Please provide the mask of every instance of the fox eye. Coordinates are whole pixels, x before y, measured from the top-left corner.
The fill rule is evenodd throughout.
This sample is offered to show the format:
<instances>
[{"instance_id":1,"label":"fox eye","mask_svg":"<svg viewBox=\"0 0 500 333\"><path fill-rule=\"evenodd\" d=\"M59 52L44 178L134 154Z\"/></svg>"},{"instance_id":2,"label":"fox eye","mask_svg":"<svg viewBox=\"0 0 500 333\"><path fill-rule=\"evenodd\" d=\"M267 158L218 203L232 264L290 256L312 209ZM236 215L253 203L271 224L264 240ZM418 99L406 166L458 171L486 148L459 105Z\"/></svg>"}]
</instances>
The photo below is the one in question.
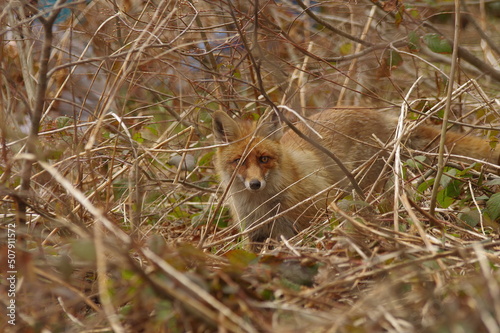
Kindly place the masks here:
<instances>
[{"instance_id":1,"label":"fox eye","mask_svg":"<svg viewBox=\"0 0 500 333\"><path fill-rule=\"evenodd\" d=\"M234 162L231 163L235 164L238 164L240 162L241 158L238 158L232 161Z\"/></svg>"},{"instance_id":2,"label":"fox eye","mask_svg":"<svg viewBox=\"0 0 500 333\"><path fill-rule=\"evenodd\" d=\"M268 156L261 156L259 159L260 162L264 164L269 162L270 161L270 157Z\"/></svg>"}]
</instances>

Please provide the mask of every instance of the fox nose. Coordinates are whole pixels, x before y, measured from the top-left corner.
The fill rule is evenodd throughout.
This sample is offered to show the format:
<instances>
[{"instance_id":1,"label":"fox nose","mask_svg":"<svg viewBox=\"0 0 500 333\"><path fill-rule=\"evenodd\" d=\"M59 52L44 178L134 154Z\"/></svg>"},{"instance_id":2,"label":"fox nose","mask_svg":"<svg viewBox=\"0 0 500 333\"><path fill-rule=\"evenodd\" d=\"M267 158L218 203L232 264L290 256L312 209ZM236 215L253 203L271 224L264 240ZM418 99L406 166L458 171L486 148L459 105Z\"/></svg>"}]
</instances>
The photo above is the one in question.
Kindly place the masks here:
<instances>
[{"instance_id":1,"label":"fox nose","mask_svg":"<svg viewBox=\"0 0 500 333\"><path fill-rule=\"evenodd\" d=\"M255 179L254 179L249 182L249 188L252 190L257 190L261 189L262 185L262 184L259 180Z\"/></svg>"}]
</instances>

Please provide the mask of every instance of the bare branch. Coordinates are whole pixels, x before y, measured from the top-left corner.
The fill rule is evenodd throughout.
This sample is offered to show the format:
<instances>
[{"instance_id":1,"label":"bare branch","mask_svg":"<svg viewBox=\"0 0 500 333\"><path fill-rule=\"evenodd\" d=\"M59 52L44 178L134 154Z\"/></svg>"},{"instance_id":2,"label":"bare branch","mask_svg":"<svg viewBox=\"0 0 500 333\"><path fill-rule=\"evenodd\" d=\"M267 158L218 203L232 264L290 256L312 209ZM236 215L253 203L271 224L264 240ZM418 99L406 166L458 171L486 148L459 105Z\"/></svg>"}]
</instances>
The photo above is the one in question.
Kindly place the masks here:
<instances>
[{"instance_id":1,"label":"bare branch","mask_svg":"<svg viewBox=\"0 0 500 333\"><path fill-rule=\"evenodd\" d=\"M48 82L48 76L49 62L52 48L53 34L53 26L56 19L62 9L59 5L64 3L67 0L59 0L55 3L54 8L46 19L42 15L38 18L42 23L44 31L44 37L40 61L40 66L38 78L38 84L36 90L35 105L31 115L31 126L28 138L26 144L26 153L36 156L37 150L37 139L40 125L40 121L44 110L45 100ZM22 181L21 186L21 193L26 194L29 192L33 161L31 157L24 161L23 168L21 174ZM18 202L18 223L21 225L26 222L26 206L24 202Z\"/></svg>"}]
</instances>

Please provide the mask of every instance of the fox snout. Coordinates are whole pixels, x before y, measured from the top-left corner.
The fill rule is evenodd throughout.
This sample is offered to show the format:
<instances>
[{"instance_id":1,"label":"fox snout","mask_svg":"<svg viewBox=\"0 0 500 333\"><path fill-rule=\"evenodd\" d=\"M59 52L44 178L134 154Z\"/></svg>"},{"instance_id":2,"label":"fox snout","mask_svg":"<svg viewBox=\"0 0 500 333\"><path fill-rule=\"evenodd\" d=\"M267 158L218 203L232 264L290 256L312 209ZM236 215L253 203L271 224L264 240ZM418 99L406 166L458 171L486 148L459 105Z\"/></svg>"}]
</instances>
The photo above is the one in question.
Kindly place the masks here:
<instances>
[{"instance_id":1,"label":"fox snout","mask_svg":"<svg viewBox=\"0 0 500 333\"><path fill-rule=\"evenodd\" d=\"M255 179L251 179L249 180L245 180L245 186L248 190L253 191L258 191L264 189L264 188L266 185L266 181L264 180Z\"/></svg>"},{"instance_id":2,"label":"fox snout","mask_svg":"<svg viewBox=\"0 0 500 333\"><path fill-rule=\"evenodd\" d=\"M252 158L248 158L250 159L245 160L240 167L240 179L244 184L246 189L253 192L256 192L264 189L267 183L266 180L269 170L263 167L262 163L255 163Z\"/></svg>"}]
</instances>

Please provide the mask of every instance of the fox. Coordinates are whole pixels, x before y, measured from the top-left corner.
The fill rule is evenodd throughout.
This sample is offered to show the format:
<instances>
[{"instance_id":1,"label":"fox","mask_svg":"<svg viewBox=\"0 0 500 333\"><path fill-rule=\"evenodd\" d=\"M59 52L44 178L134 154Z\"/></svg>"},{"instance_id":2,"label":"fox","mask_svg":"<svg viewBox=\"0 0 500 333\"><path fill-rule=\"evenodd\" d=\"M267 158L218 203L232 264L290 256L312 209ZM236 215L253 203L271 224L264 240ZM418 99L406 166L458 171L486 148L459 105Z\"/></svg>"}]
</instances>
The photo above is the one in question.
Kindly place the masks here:
<instances>
[{"instance_id":1,"label":"fox","mask_svg":"<svg viewBox=\"0 0 500 333\"><path fill-rule=\"evenodd\" d=\"M308 227L314 219L322 214L336 196L331 194L332 189L348 189L350 185L343 172L334 160L289 129L285 131L274 112L267 120L253 121L234 119L223 111L215 111L212 117L213 136L217 145L214 166L228 197L230 211L233 219L248 234L250 248L255 249L269 238L279 241L281 237L289 239ZM387 143L393 136L398 123L398 117L387 112L362 107L327 109L307 118L307 125L302 122L296 123L296 128L336 155L350 172L369 163L369 169L364 169L359 184L363 190L375 183L383 170L388 153L383 150L381 143ZM488 139L448 131L445 144L447 152L500 165L500 144L491 149ZM436 148L441 129L431 125L424 124L413 130L405 142L406 147L421 151Z\"/></svg>"}]
</instances>

